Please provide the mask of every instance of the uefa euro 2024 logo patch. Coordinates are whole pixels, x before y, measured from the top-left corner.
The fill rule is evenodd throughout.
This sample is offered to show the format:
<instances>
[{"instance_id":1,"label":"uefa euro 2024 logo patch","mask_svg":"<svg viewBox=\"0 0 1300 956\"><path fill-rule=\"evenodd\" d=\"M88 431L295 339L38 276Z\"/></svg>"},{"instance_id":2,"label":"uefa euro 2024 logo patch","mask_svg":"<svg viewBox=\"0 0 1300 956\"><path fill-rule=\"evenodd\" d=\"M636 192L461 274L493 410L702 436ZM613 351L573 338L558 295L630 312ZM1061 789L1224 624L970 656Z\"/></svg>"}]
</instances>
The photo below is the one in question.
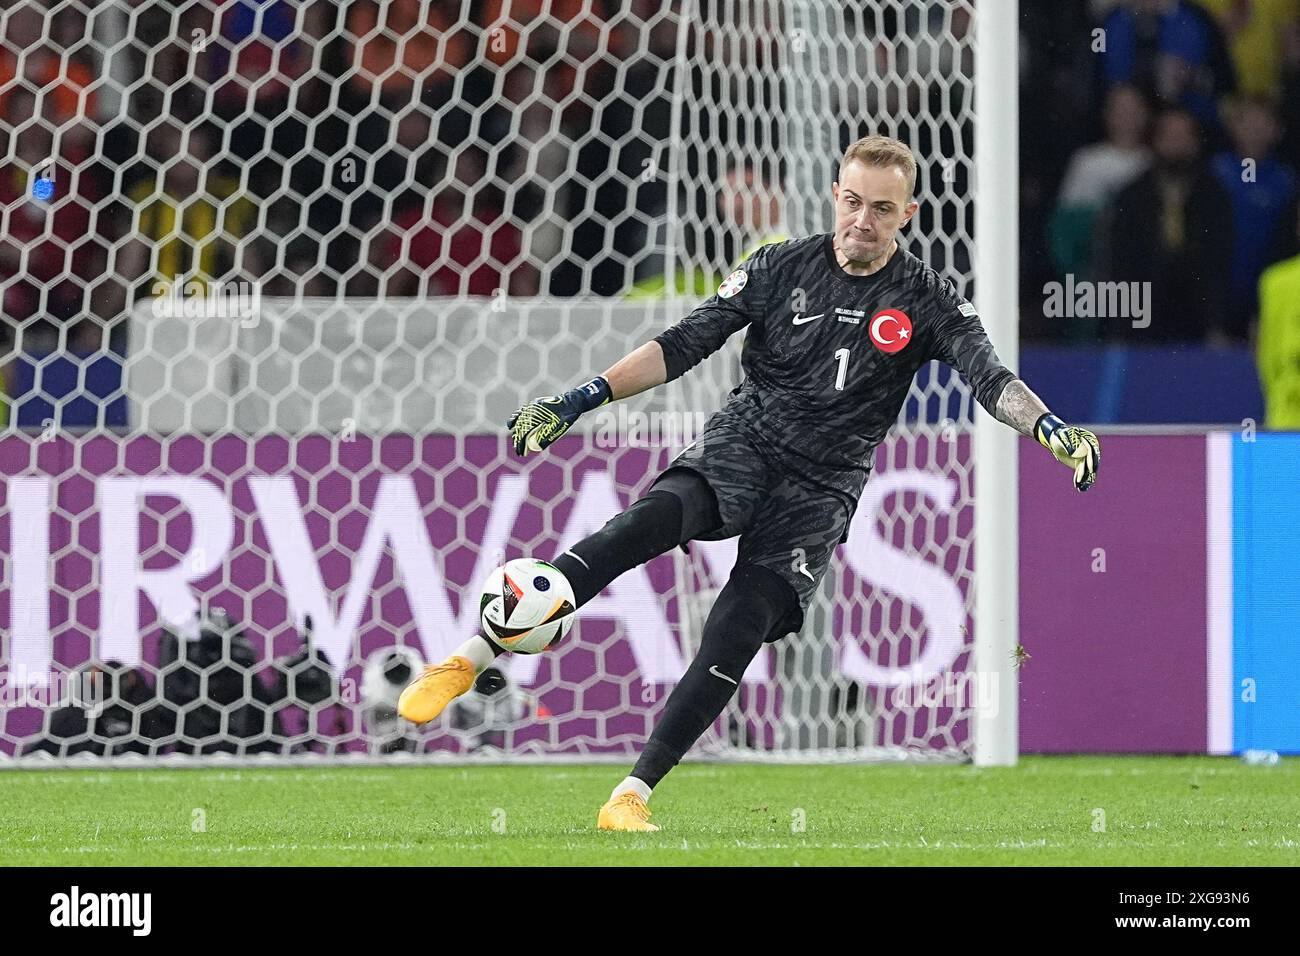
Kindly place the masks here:
<instances>
[{"instance_id":1,"label":"uefa euro 2024 logo patch","mask_svg":"<svg viewBox=\"0 0 1300 956\"><path fill-rule=\"evenodd\" d=\"M719 297L725 299L730 298L739 293L747 283L748 275L743 269L737 269L730 274L721 284L718 289Z\"/></svg>"}]
</instances>

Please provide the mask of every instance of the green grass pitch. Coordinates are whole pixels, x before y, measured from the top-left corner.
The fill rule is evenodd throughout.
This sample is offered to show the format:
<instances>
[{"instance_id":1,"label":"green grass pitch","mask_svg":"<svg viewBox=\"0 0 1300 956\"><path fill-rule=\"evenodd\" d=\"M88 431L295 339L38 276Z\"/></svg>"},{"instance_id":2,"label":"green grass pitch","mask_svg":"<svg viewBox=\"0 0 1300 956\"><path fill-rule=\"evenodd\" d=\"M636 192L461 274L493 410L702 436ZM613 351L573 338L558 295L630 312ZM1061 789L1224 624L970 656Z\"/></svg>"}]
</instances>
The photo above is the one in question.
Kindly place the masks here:
<instances>
[{"instance_id":1,"label":"green grass pitch","mask_svg":"<svg viewBox=\"0 0 1300 956\"><path fill-rule=\"evenodd\" d=\"M0 773L0 865L557 865L1039 865L1300 865L1300 760L1269 767L1246 766L1227 757L1029 757L1014 768L896 764L791 766L686 763L666 778L651 803L659 834L612 834L594 830L595 812L626 768L612 765L380 767L13 771Z\"/></svg>"}]
</instances>

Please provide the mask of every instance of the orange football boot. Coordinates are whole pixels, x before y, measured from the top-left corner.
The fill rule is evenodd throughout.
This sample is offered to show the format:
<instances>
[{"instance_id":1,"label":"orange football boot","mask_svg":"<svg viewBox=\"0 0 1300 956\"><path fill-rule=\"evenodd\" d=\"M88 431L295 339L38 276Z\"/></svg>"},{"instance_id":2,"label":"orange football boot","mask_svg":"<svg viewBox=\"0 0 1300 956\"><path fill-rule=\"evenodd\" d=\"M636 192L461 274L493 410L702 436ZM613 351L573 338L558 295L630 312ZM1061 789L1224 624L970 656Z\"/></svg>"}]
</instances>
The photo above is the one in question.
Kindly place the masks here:
<instances>
[{"instance_id":1,"label":"orange football boot","mask_svg":"<svg viewBox=\"0 0 1300 956\"><path fill-rule=\"evenodd\" d=\"M463 656L452 656L441 664L427 665L422 675L404 689L399 698L397 709L400 716L417 724L425 723L438 717L451 701L469 691L474 684L477 675L473 663Z\"/></svg>"},{"instance_id":2,"label":"orange football boot","mask_svg":"<svg viewBox=\"0 0 1300 956\"><path fill-rule=\"evenodd\" d=\"M611 798L598 812L597 828L605 830L650 832L659 831L659 827L649 822L650 812L646 802L636 793L631 791L624 791Z\"/></svg>"}]
</instances>

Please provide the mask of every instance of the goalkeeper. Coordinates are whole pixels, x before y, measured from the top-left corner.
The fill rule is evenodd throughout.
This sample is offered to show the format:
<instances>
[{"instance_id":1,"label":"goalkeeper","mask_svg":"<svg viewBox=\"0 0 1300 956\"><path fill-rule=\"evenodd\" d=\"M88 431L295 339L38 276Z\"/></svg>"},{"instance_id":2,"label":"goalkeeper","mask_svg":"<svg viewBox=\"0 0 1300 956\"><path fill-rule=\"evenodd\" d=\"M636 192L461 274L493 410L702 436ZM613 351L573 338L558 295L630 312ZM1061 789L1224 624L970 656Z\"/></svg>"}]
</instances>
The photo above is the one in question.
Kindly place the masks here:
<instances>
[{"instance_id":1,"label":"goalkeeper","mask_svg":"<svg viewBox=\"0 0 1300 956\"><path fill-rule=\"evenodd\" d=\"M700 439L681 453L641 499L551 563L569 579L579 607L623 572L692 539L713 540L739 536L737 563L705 621L699 652L676 687L635 766L597 814L600 829L653 831L648 803L652 790L721 713L761 646L797 630L836 548L845 538L877 446L897 419L916 371L934 358L956 368L989 414L1043 445L1072 470L1075 487L1086 491L1096 478L1101 453L1094 433L1062 422L998 359L973 306L920 260L898 245L897 234L915 215L916 160L898 140L871 135L848 147L833 187L835 231L762 247L686 318L625 357L599 377L564 394L531 400L507 422L517 454L537 453L561 437L584 412L674 380L720 348L731 334L747 327L742 362L746 379L708 423ZM434 719L503 649L476 635L444 663L431 666L403 694L398 711L416 723Z\"/></svg>"}]
</instances>

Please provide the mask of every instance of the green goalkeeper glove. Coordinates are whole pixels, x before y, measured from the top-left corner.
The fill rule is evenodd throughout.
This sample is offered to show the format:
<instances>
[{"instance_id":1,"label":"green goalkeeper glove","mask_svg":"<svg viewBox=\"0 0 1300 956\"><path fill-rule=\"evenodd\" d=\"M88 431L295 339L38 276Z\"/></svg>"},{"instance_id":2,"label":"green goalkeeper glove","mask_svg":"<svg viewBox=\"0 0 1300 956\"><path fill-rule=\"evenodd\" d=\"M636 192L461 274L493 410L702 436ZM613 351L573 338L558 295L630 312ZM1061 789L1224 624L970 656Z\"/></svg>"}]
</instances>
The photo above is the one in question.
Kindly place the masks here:
<instances>
[{"instance_id":1,"label":"green goalkeeper glove","mask_svg":"<svg viewBox=\"0 0 1300 956\"><path fill-rule=\"evenodd\" d=\"M1054 415L1047 413L1039 417L1034 428L1034 437L1054 454L1057 460L1073 469L1075 487L1080 491L1087 491L1096 480L1100 459L1100 447L1096 435L1087 429L1075 426L1068 426Z\"/></svg>"},{"instance_id":2,"label":"green goalkeeper glove","mask_svg":"<svg viewBox=\"0 0 1300 956\"><path fill-rule=\"evenodd\" d=\"M510 431L515 453L525 457L531 452L539 452L563 436L581 415L612 400L610 387L605 377L598 377L561 395L536 398L517 410L505 424Z\"/></svg>"}]
</instances>

